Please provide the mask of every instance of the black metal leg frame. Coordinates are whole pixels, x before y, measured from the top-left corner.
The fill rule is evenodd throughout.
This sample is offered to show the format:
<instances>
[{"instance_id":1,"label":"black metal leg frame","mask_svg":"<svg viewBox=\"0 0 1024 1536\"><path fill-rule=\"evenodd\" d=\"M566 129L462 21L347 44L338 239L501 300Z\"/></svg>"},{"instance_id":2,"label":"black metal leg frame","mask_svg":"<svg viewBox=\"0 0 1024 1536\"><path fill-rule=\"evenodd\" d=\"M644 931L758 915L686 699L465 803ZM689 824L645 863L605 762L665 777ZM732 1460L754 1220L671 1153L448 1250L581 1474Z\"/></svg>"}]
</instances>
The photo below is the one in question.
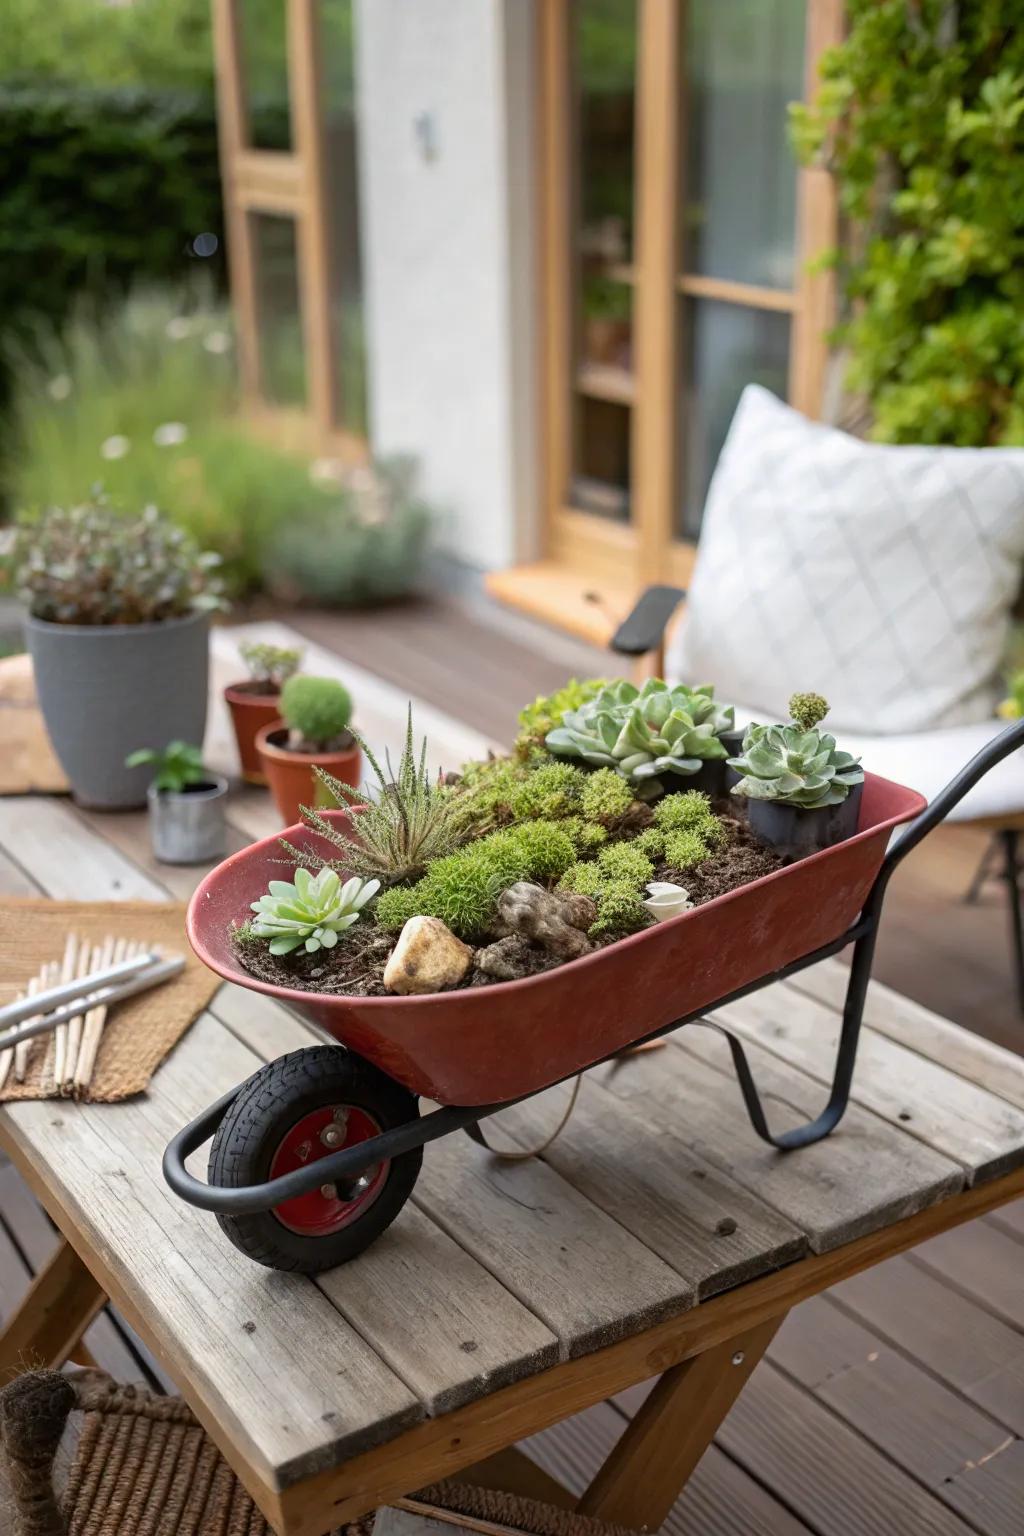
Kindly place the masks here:
<instances>
[{"instance_id":1,"label":"black metal leg frame","mask_svg":"<svg viewBox=\"0 0 1024 1536\"><path fill-rule=\"evenodd\" d=\"M720 999L712 1007L725 1006L855 945L831 1090L824 1111L809 1123L779 1134L771 1132L744 1048L734 1034L698 1013L674 1020L635 1043L642 1044L694 1022L710 1024L727 1038L747 1112L757 1135L783 1152L822 1140L838 1125L848 1105L867 989L884 895L895 868L994 765L1024 744L1024 720L1014 723L980 751L889 848L858 921L834 942ZM164 1174L171 1188L186 1201L202 1209L236 1215L267 1210L327 1183L335 1184L342 1199L368 1167L462 1128L472 1133L478 1122L518 1101L481 1106L448 1106L389 1130L365 1142L260 1185L231 1189L211 1187L190 1175L184 1161L214 1133L237 1094L236 1087L173 1138L164 1155Z\"/></svg>"}]
</instances>

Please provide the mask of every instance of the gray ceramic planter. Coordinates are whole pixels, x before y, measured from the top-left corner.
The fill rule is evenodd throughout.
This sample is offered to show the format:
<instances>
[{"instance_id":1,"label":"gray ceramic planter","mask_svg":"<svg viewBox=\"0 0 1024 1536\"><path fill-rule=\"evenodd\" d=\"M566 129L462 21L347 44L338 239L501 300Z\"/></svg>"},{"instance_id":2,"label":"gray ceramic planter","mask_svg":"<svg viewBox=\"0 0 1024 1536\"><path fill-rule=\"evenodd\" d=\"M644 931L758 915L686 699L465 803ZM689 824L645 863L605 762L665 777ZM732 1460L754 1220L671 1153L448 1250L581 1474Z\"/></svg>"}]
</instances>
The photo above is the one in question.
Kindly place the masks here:
<instances>
[{"instance_id":1,"label":"gray ceramic planter","mask_svg":"<svg viewBox=\"0 0 1024 1536\"><path fill-rule=\"evenodd\" d=\"M152 783L148 791L150 829L153 851L157 860L164 863L189 865L212 862L221 859L226 851L226 829L224 809L228 788L227 779L213 774L209 780L179 793L158 790Z\"/></svg>"},{"instance_id":2,"label":"gray ceramic planter","mask_svg":"<svg viewBox=\"0 0 1024 1536\"><path fill-rule=\"evenodd\" d=\"M175 739L201 746L205 732L208 685L208 614L198 613L156 624L96 626L61 625L29 617L26 622L27 645L32 656L39 702L53 746L78 803L101 810L144 806L151 768L126 768L125 757L141 747L162 748Z\"/></svg>"}]
</instances>

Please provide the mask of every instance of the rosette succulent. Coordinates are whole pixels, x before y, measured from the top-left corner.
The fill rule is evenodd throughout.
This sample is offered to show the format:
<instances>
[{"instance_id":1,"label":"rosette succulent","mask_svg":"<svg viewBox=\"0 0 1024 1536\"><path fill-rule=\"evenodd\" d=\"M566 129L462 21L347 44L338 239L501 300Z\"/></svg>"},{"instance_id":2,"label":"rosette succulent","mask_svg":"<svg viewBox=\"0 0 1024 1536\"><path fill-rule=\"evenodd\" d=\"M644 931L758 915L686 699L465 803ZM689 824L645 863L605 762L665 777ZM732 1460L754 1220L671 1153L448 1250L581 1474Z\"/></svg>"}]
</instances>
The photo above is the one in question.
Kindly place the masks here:
<instances>
[{"instance_id":1,"label":"rosette succulent","mask_svg":"<svg viewBox=\"0 0 1024 1536\"><path fill-rule=\"evenodd\" d=\"M578 757L592 766L612 768L647 796L660 792L662 775L689 777L699 772L705 760L725 758L726 752L718 733L733 728L733 710L716 704L711 687L692 690L683 686L671 688L663 680L649 679L640 690L624 679L607 687L577 709L564 712L561 725L547 733L546 748L557 756Z\"/></svg>"},{"instance_id":2,"label":"rosette succulent","mask_svg":"<svg viewBox=\"0 0 1024 1536\"><path fill-rule=\"evenodd\" d=\"M806 723L810 719L819 722L827 711L827 703L817 695L795 695L789 704L797 722L789 725L751 725L744 736L742 755L729 760L729 765L743 776L731 792L754 799L768 800L812 810L840 804L846 799L852 787L863 782L864 772L859 759L838 748L834 737Z\"/></svg>"},{"instance_id":3,"label":"rosette succulent","mask_svg":"<svg viewBox=\"0 0 1024 1536\"><path fill-rule=\"evenodd\" d=\"M335 870L324 868L314 877L308 869L297 868L293 882L270 881L267 893L251 904L255 917L250 926L253 936L270 939L269 952L275 955L286 955L302 945L308 953L335 947L340 933L357 922L362 909L380 888L380 881L352 877L343 884Z\"/></svg>"}]
</instances>

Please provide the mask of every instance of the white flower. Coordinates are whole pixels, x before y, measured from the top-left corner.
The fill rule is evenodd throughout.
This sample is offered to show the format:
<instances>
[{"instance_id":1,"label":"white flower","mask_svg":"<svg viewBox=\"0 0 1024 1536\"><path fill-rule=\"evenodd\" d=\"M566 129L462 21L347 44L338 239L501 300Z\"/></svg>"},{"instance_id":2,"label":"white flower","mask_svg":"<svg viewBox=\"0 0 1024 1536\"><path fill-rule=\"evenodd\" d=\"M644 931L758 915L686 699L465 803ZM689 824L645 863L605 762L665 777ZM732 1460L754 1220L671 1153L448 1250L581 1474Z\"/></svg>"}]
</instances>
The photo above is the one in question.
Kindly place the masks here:
<instances>
[{"instance_id":1,"label":"white flower","mask_svg":"<svg viewBox=\"0 0 1024 1536\"><path fill-rule=\"evenodd\" d=\"M227 353L231 347L232 343L230 334L223 330L216 330L211 332L203 338L203 346L208 352L219 355Z\"/></svg>"},{"instance_id":2,"label":"white flower","mask_svg":"<svg viewBox=\"0 0 1024 1536\"><path fill-rule=\"evenodd\" d=\"M160 425L154 430L153 437L154 444L161 447L176 446L186 441L188 434L187 426L180 422L168 422Z\"/></svg>"},{"instance_id":3,"label":"white flower","mask_svg":"<svg viewBox=\"0 0 1024 1536\"><path fill-rule=\"evenodd\" d=\"M339 485L343 482L344 466L336 459L322 457L314 460L309 466L309 478L312 484L319 486Z\"/></svg>"},{"instance_id":4,"label":"white flower","mask_svg":"<svg viewBox=\"0 0 1024 1536\"><path fill-rule=\"evenodd\" d=\"M122 435L113 435L104 441L100 447L101 456L107 460L118 460L126 456L130 449L130 442L128 438Z\"/></svg>"},{"instance_id":5,"label":"white flower","mask_svg":"<svg viewBox=\"0 0 1024 1536\"><path fill-rule=\"evenodd\" d=\"M72 389L72 382L70 376L65 373L57 375L47 383L47 392L54 401L62 401L68 398Z\"/></svg>"},{"instance_id":6,"label":"white flower","mask_svg":"<svg viewBox=\"0 0 1024 1536\"><path fill-rule=\"evenodd\" d=\"M186 338L191 334L192 324L189 318L184 316L176 316L167 322L165 333L169 339L177 341Z\"/></svg>"},{"instance_id":7,"label":"white flower","mask_svg":"<svg viewBox=\"0 0 1024 1536\"><path fill-rule=\"evenodd\" d=\"M650 895L643 904L659 922L675 917L688 910L694 905L685 889L671 882L655 881L647 884L646 888Z\"/></svg>"}]
</instances>

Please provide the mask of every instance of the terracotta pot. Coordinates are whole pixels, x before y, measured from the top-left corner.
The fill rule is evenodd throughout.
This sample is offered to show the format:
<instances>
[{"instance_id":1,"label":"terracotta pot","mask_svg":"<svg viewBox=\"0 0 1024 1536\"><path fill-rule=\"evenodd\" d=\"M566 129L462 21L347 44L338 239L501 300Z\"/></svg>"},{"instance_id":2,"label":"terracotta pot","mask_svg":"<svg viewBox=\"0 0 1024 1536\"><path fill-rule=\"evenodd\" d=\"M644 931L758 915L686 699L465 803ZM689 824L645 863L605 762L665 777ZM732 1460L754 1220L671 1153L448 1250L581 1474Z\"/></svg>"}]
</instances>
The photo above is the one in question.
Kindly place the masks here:
<instances>
[{"instance_id":1,"label":"terracotta pot","mask_svg":"<svg viewBox=\"0 0 1024 1536\"><path fill-rule=\"evenodd\" d=\"M314 767L320 766L347 784L357 788L362 776L362 759L359 747L355 744L345 749L314 754L301 753L287 748L287 727L278 719L258 730L255 741L262 769L284 825L288 827L301 820L301 806L322 803L322 794L318 799L319 783L313 772Z\"/></svg>"},{"instance_id":2,"label":"terracotta pot","mask_svg":"<svg viewBox=\"0 0 1024 1536\"><path fill-rule=\"evenodd\" d=\"M259 693L254 690L245 682L227 686L224 690L224 697L228 705L234 728L243 781L264 786L267 782L256 745L257 734L263 726L275 724L280 718L279 693Z\"/></svg>"}]
</instances>

